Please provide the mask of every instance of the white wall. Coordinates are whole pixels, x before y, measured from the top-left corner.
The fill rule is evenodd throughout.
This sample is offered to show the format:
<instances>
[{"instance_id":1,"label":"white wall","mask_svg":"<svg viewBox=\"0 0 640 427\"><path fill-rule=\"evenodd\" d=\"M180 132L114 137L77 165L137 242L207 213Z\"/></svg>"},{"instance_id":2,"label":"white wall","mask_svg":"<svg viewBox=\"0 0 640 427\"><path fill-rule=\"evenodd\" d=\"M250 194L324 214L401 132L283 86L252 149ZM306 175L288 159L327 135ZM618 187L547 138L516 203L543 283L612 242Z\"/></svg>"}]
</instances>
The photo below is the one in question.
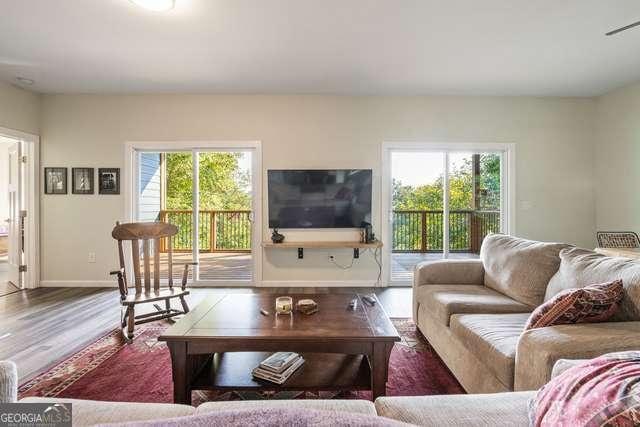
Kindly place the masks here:
<instances>
[{"instance_id":1,"label":"white wall","mask_svg":"<svg viewBox=\"0 0 640 427\"><path fill-rule=\"evenodd\" d=\"M602 230L615 230L640 232L640 83L611 92L597 99L597 134L595 147L596 207L597 229Z\"/></svg>"},{"instance_id":2,"label":"white wall","mask_svg":"<svg viewBox=\"0 0 640 427\"><path fill-rule=\"evenodd\" d=\"M0 82L0 127L2 127L34 134L39 134L39 124L40 120L39 116L40 100L40 96L5 83Z\"/></svg>"},{"instance_id":3,"label":"white wall","mask_svg":"<svg viewBox=\"0 0 640 427\"><path fill-rule=\"evenodd\" d=\"M35 134L39 134L39 127L40 119L39 115L40 103L40 96L5 83L0 82L0 127ZM0 134L0 221L4 221L8 216L8 148L12 141L8 139L3 139Z\"/></svg>"},{"instance_id":4,"label":"white wall","mask_svg":"<svg viewBox=\"0 0 640 427\"><path fill-rule=\"evenodd\" d=\"M530 209L522 210L519 202L516 217L516 234L534 239L566 241L588 247L594 245L593 144L595 100L557 98L409 97L265 96L163 95L117 96L89 95L44 95L42 103L42 166L123 167L124 141L167 140L260 140L263 145L263 168L372 168L374 172L374 227L379 230L380 145L383 141L514 142L517 146L517 200L529 202ZM123 196L70 196L42 195L42 280L67 281L108 280L107 272L116 264L115 245L109 234L114 222L123 216ZM304 260L298 260L292 251L272 251L265 254L263 280L374 280L377 272L371 256L363 256L352 270L342 271L327 263L325 251L306 251ZM337 252L339 262L351 259L349 251ZM87 252L97 253L97 264L87 263Z\"/></svg>"}]
</instances>

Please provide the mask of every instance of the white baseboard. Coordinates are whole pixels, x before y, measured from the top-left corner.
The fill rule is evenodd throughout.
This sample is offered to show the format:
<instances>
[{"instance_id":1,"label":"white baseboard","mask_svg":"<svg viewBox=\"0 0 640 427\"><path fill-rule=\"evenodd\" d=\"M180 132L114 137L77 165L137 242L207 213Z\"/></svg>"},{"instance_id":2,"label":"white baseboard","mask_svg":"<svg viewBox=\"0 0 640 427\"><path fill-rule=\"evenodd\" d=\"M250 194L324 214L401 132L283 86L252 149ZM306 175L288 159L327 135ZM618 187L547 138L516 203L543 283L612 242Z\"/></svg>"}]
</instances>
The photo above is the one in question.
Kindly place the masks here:
<instances>
[{"instance_id":1,"label":"white baseboard","mask_svg":"<svg viewBox=\"0 0 640 427\"><path fill-rule=\"evenodd\" d=\"M101 287L112 287L117 288L117 282L113 280L104 281L88 280L73 280L69 281L59 280L42 280L40 283L40 287Z\"/></svg>"},{"instance_id":2,"label":"white baseboard","mask_svg":"<svg viewBox=\"0 0 640 427\"><path fill-rule=\"evenodd\" d=\"M316 281L304 281L294 280L276 281L264 280L257 286L264 287L377 287L375 280L352 280L330 281L324 281L320 280Z\"/></svg>"}]
</instances>

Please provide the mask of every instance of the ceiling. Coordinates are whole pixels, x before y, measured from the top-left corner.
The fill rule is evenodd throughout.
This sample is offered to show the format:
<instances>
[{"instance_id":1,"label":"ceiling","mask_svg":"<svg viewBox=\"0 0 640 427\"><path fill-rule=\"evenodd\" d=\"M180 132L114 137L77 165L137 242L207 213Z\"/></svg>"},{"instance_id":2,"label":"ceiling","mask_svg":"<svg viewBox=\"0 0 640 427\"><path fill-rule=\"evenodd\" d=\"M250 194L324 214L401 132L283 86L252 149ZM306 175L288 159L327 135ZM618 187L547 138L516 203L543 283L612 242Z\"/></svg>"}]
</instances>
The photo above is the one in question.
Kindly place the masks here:
<instances>
[{"instance_id":1,"label":"ceiling","mask_svg":"<svg viewBox=\"0 0 640 427\"><path fill-rule=\"evenodd\" d=\"M126 0L0 0L0 80L16 83L16 75L35 80L30 90L47 93L261 93L406 94L585 96L598 95L640 79L640 27L607 38L604 32L640 20L640 0L210 0L177 0L176 9L163 13L146 11Z\"/></svg>"}]
</instances>

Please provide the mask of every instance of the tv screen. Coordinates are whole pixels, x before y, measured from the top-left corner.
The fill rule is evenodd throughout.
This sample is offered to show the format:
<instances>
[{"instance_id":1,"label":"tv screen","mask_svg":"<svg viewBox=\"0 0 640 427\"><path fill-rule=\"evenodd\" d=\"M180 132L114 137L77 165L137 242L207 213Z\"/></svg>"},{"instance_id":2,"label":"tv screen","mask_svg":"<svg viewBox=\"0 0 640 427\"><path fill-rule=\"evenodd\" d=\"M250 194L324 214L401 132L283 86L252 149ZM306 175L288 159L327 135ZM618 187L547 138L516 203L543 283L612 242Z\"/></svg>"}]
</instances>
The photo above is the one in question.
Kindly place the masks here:
<instances>
[{"instance_id":1,"label":"tv screen","mask_svg":"<svg viewBox=\"0 0 640 427\"><path fill-rule=\"evenodd\" d=\"M338 170L268 170L268 179L269 228L360 228L363 222L371 223L372 173L371 169L342 169Z\"/></svg>"}]
</instances>

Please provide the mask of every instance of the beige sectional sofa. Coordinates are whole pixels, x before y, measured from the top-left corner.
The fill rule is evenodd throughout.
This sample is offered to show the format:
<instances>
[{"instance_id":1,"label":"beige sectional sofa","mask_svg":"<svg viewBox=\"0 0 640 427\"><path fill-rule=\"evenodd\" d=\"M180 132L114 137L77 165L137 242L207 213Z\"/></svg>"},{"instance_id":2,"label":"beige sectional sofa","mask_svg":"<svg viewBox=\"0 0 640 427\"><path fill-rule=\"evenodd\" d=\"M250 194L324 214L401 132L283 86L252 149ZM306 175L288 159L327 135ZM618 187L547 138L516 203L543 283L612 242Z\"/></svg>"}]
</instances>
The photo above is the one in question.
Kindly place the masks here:
<instances>
[{"instance_id":1,"label":"beige sectional sofa","mask_svg":"<svg viewBox=\"0 0 640 427\"><path fill-rule=\"evenodd\" d=\"M473 426L528 426L527 413L528 402L535 392L493 394L405 397L388 397L378 398L375 403L364 400L287 400L208 402L197 407L175 404L112 402L54 398L25 398L19 402L38 402L43 403L72 402L73 425L80 427L114 423L166 419L226 410L248 410L258 408L299 408L338 411L376 416L382 416L411 424L433 427L450 426L468 427ZM15 401L17 372L13 364L0 361L0 403Z\"/></svg>"},{"instance_id":2,"label":"beige sectional sofa","mask_svg":"<svg viewBox=\"0 0 640 427\"><path fill-rule=\"evenodd\" d=\"M411 424L430 427L486 427L499 425L503 427L528 427L528 407L530 399L535 396L535 391L484 394L400 397L383 397L376 399L375 403L363 400L290 400L211 402L202 404L196 408L187 405L146 403L106 402L71 399L43 398L26 398L20 402L72 402L73 424L80 427L101 424L164 419L227 410L248 410L258 408L300 408L337 411L381 416ZM554 367L552 375L557 375L580 361L576 360L559 360ZM0 362L0 391L2 388L2 366ZM15 388L8 394L15 396ZM4 401L0 393L0 404Z\"/></svg>"},{"instance_id":3,"label":"beige sectional sofa","mask_svg":"<svg viewBox=\"0 0 640 427\"><path fill-rule=\"evenodd\" d=\"M483 242L480 260L446 260L422 263L416 267L414 278L414 321L468 393L490 393L517 390L535 390L548 381L553 364L560 358L576 359L593 357L613 351L640 349L640 262L621 258L606 257L593 252L563 244L538 242L501 235L490 235ZM595 324L563 325L535 329L524 332L525 323L535 307L567 288L584 286L622 278L625 288L625 296L621 308L613 321Z\"/></svg>"}]
</instances>

